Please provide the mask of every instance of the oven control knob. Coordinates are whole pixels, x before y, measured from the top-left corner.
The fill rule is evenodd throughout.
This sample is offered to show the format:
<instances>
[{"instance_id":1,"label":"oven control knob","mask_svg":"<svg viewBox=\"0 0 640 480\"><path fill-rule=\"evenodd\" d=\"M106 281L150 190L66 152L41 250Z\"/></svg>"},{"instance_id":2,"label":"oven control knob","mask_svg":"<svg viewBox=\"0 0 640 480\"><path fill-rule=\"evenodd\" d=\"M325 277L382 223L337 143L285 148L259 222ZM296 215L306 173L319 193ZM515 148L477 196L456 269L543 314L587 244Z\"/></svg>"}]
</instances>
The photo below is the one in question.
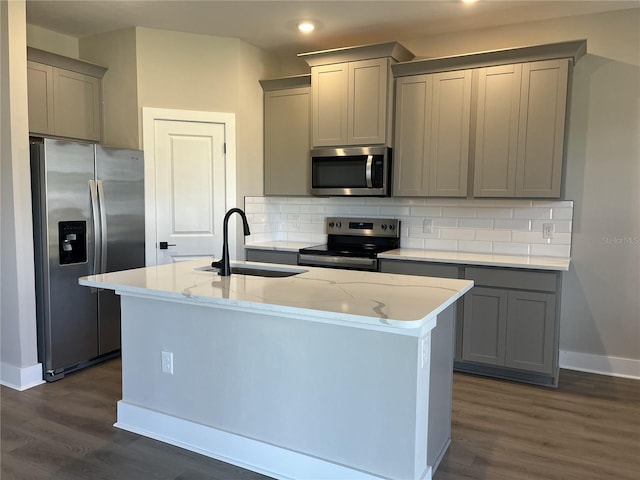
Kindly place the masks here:
<instances>
[{"instance_id":1,"label":"oven control knob","mask_svg":"<svg viewBox=\"0 0 640 480\"><path fill-rule=\"evenodd\" d=\"M385 224L381 224L381 228L382 230L386 230L387 229L387 225Z\"/></svg>"},{"instance_id":2,"label":"oven control knob","mask_svg":"<svg viewBox=\"0 0 640 480\"><path fill-rule=\"evenodd\" d=\"M328 225L331 229L332 228L334 227L334 222L329 222Z\"/></svg>"},{"instance_id":3,"label":"oven control knob","mask_svg":"<svg viewBox=\"0 0 640 480\"><path fill-rule=\"evenodd\" d=\"M390 224L389 227L390 230L394 230L395 228L396 227L392 224Z\"/></svg>"},{"instance_id":4,"label":"oven control knob","mask_svg":"<svg viewBox=\"0 0 640 480\"><path fill-rule=\"evenodd\" d=\"M341 226L341 222L336 222L336 228L341 228L342 224Z\"/></svg>"}]
</instances>

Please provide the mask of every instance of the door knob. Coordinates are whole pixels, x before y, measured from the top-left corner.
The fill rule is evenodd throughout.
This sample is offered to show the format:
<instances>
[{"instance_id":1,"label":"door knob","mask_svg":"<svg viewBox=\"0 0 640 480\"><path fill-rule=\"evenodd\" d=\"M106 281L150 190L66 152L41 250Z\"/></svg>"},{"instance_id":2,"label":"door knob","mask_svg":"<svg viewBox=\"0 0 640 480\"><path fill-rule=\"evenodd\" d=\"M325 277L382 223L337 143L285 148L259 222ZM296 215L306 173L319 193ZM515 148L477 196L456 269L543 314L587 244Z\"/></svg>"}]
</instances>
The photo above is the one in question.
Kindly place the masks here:
<instances>
[{"instance_id":1,"label":"door knob","mask_svg":"<svg viewBox=\"0 0 640 480\"><path fill-rule=\"evenodd\" d=\"M168 242L159 242L159 249L163 249L164 250L168 249L169 246L176 246L176 244L168 244Z\"/></svg>"}]
</instances>

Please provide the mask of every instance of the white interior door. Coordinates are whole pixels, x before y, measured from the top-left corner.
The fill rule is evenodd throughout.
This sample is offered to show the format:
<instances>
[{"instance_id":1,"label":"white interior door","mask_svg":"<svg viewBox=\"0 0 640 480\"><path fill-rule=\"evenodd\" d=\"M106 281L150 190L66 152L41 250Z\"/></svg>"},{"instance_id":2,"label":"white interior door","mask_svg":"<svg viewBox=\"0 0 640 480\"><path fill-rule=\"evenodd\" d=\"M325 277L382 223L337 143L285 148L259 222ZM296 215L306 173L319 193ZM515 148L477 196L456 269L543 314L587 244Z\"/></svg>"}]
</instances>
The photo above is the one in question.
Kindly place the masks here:
<instances>
[{"instance_id":1,"label":"white interior door","mask_svg":"<svg viewBox=\"0 0 640 480\"><path fill-rule=\"evenodd\" d=\"M233 170L228 153L231 126L225 117L218 121L182 118L174 111L143 109L145 132L144 146L147 177L145 181L147 204L147 264L161 264L203 257L220 257L222 249L222 224L229 197L229 170ZM235 243L234 230L230 229L230 247ZM198 116L201 112L181 112Z\"/></svg>"}]
</instances>

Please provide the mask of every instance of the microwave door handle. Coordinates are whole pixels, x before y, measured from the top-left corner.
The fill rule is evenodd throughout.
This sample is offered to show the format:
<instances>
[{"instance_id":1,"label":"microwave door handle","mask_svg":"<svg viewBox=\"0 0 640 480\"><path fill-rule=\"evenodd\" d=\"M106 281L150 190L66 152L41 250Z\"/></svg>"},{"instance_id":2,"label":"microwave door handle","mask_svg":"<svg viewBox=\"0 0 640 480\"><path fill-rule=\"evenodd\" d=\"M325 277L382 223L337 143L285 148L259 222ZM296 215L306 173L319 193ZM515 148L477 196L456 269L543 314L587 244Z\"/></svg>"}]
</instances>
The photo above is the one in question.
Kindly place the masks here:
<instances>
[{"instance_id":1,"label":"microwave door handle","mask_svg":"<svg viewBox=\"0 0 640 480\"><path fill-rule=\"evenodd\" d=\"M373 187L372 176L372 171L373 155L368 155L366 163L366 180L367 188L371 188Z\"/></svg>"}]
</instances>

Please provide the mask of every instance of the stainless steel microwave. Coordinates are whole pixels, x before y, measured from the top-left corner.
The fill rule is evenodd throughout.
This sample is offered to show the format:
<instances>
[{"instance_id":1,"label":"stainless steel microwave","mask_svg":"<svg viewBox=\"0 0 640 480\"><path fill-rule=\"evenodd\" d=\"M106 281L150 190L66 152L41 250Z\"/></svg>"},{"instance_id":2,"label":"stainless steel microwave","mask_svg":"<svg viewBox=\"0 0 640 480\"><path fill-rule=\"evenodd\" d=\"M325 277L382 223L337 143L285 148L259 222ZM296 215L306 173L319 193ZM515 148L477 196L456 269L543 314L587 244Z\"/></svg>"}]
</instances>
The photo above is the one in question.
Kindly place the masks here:
<instances>
[{"instance_id":1,"label":"stainless steel microwave","mask_svg":"<svg viewBox=\"0 0 640 480\"><path fill-rule=\"evenodd\" d=\"M331 196L390 196L391 168L391 148L383 146L367 147L321 148L311 150L311 194Z\"/></svg>"}]
</instances>

